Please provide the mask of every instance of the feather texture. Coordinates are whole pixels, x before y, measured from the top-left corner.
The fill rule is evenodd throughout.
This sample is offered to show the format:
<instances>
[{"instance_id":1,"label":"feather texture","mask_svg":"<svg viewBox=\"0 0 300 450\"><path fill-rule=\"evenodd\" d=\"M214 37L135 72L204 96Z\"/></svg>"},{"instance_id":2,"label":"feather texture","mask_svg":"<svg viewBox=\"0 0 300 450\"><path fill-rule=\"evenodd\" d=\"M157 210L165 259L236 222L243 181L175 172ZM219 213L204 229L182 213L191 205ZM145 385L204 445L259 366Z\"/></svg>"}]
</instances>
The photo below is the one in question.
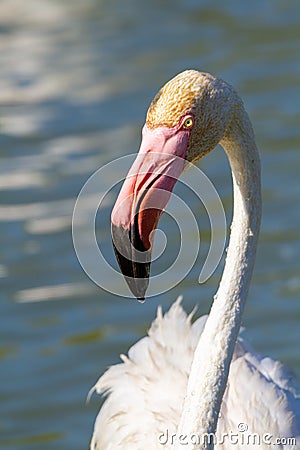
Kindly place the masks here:
<instances>
[{"instance_id":1,"label":"feather texture","mask_svg":"<svg viewBox=\"0 0 300 450\"><path fill-rule=\"evenodd\" d=\"M183 310L180 296L164 316L160 307L147 335L131 347L127 356L121 355L122 363L110 367L92 389L107 396L103 406L97 417L91 444L91 450L154 450L171 449L180 418L190 370L196 346L204 327L207 316L202 316L192 324L193 313L188 316ZM255 353L243 339L239 338L235 348L227 385L221 408L215 440L215 449L288 449L300 449L300 389L293 377L281 363ZM298 437L298 444L289 439ZM281 444L277 439L286 444Z\"/></svg>"}]
</instances>

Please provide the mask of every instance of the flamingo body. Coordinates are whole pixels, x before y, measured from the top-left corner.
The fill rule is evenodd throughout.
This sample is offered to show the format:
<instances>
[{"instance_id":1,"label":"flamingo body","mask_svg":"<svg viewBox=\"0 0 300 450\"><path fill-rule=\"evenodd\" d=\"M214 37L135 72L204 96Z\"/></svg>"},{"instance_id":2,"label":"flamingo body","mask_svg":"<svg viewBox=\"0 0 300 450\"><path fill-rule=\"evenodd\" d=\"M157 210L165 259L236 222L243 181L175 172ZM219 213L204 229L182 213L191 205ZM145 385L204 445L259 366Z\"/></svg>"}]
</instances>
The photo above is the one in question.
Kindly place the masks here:
<instances>
[{"instance_id":1,"label":"flamingo body","mask_svg":"<svg viewBox=\"0 0 300 450\"><path fill-rule=\"evenodd\" d=\"M104 404L97 418L90 450L141 450L145 448L149 450L173 449L172 436L176 434L181 413L189 375L195 349L204 327L207 316L202 316L192 324L192 316L185 313L178 299L163 317L160 307L158 313L149 330L148 334L129 349L128 356L121 355L123 362L111 367L100 378L94 388L100 394L108 394ZM227 386L223 399L217 428L215 446L215 450L274 449L293 449L300 448L300 389L295 380L289 372L282 364L267 357L263 357L252 350L243 339L239 337L231 364ZM277 438L290 438L298 436L299 447L292 441L287 445L274 444ZM245 446L247 438L249 442L249 447ZM249 428L243 431L244 426Z\"/></svg>"}]
</instances>

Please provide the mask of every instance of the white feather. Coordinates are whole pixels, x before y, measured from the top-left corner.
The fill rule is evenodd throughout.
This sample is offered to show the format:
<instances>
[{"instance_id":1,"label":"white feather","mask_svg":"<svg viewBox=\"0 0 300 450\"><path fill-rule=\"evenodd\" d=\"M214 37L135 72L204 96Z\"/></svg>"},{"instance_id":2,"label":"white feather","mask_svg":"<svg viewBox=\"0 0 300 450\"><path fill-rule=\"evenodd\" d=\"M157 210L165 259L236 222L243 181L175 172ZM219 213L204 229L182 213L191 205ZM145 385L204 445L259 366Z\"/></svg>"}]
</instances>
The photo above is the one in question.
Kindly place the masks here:
<instances>
[{"instance_id":1,"label":"white feather","mask_svg":"<svg viewBox=\"0 0 300 450\"><path fill-rule=\"evenodd\" d=\"M93 388L100 394L106 394L107 397L96 421L91 446L91 450L159 450L172 448L171 436L176 433L181 413L194 351L205 324L207 316L201 317L192 324L192 315L187 315L181 307L180 297L163 317L160 309L147 335L131 347L127 356L122 356L123 362L111 367L100 378ZM231 364L227 386L223 400L215 440L221 442L222 433L239 433L239 424L247 424L248 430L243 434L251 439L252 433L257 433L262 439L265 434L271 434L276 438L298 437L298 446L272 446L263 443L259 446L234 445L224 438L224 444L215 444L215 449L236 450L248 448L271 449L293 449L300 448L300 389L287 369L278 362L263 357L254 352L244 340L239 338L235 348L234 356ZM167 431L169 441L164 447L161 442L167 439Z\"/></svg>"}]
</instances>

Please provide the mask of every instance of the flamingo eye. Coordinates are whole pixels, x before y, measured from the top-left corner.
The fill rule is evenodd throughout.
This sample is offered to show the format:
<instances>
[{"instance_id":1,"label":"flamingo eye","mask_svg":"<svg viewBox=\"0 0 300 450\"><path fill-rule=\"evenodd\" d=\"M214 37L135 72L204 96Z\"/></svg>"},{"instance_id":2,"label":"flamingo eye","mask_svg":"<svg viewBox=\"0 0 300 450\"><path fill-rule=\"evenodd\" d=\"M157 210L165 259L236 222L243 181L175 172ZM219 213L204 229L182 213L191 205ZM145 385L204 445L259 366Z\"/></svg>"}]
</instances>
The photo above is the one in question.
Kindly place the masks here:
<instances>
[{"instance_id":1,"label":"flamingo eye","mask_svg":"<svg viewBox=\"0 0 300 450\"><path fill-rule=\"evenodd\" d=\"M186 117L183 123L183 128L185 129L189 129L193 127L194 123L194 118L191 116L187 116L189 117Z\"/></svg>"}]
</instances>

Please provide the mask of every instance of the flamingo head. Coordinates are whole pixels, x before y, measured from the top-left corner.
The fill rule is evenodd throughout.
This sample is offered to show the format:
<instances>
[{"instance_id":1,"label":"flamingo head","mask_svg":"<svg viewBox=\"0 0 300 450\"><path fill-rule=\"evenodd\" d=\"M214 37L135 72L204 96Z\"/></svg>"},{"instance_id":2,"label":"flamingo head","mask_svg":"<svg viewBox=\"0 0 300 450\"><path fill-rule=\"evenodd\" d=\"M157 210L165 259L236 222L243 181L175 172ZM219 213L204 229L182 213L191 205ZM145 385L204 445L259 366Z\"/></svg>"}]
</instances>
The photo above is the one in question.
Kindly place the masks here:
<instances>
[{"instance_id":1,"label":"flamingo head","mask_svg":"<svg viewBox=\"0 0 300 450\"><path fill-rule=\"evenodd\" d=\"M143 302L149 281L152 245L154 233L160 216L168 201L174 186L184 168L186 161L193 162L211 151L224 136L232 118L232 96L233 90L227 83L208 74L192 70L188 70L179 74L162 87L150 104L142 134L142 141L138 155L125 180L112 212L112 237L115 253L121 270L133 295Z\"/></svg>"}]
</instances>

